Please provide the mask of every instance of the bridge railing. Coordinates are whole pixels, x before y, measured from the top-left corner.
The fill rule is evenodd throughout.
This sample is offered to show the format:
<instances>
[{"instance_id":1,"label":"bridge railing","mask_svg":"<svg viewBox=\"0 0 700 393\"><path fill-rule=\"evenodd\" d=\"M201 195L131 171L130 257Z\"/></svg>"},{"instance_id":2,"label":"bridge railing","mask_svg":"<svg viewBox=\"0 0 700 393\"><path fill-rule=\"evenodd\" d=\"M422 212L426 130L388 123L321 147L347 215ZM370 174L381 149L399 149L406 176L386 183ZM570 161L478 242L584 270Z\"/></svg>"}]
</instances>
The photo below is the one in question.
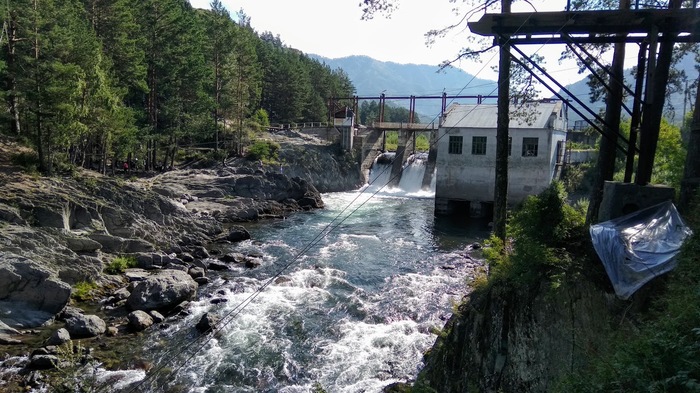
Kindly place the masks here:
<instances>
[{"instance_id":1,"label":"bridge railing","mask_svg":"<svg viewBox=\"0 0 700 393\"><path fill-rule=\"evenodd\" d=\"M437 129L437 128L434 122L430 123L418 123L396 122L373 122L372 127L377 129L392 130L409 130L426 131L433 130Z\"/></svg>"},{"instance_id":2,"label":"bridge railing","mask_svg":"<svg viewBox=\"0 0 700 393\"><path fill-rule=\"evenodd\" d=\"M303 123L279 123L271 124L267 129L271 131L280 130L298 129L317 128L325 128L330 126L328 122L305 122Z\"/></svg>"}]
</instances>

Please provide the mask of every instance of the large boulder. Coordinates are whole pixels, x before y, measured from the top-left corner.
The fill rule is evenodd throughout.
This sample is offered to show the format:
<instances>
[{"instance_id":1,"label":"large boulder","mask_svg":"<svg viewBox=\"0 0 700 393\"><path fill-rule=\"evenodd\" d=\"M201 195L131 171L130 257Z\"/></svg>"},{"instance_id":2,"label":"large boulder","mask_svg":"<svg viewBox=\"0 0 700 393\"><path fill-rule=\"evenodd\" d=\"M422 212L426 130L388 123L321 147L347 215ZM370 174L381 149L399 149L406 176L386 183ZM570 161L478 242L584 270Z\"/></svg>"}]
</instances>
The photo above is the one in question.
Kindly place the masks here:
<instances>
[{"instance_id":1,"label":"large boulder","mask_svg":"<svg viewBox=\"0 0 700 393\"><path fill-rule=\"evenodd\" d=\"M71 340L70 334L66 328L60 328L53 333L46 342L46 345L61 345Z\"/></svg>"},{"instance_id":2,"label":"large boulder","mask_svg":"<svg viewBox=\"0 0 700 393\"><path fill-rule=\"evenodd\" d=\"M55 273L31 259L8 252L0 251L0 311L0 319L11 327L26 328L39 326L50 320L63 309L70 299L71 287L57 277Z\"/></svg>"},{"instance_id":3,"label":"large boulder","mask_svg":"<svg viewBox=\"0 0 700 393\"><path fill-rule=\"evenodd\" d=\"M141 331L146 329L154 324L154 319L149 314L144 311L137 310L128 314L127 318L129 322L129 326L135 331Z\"/></svg>"},{"instance_id":4,"label":"large boulder","mask_svg":"<svg viewBox=\"0 0 700 393\"><path fill-rule=\"evenodd\" d=\"M198 285L185 271L166 269L158 272L137 283L127 300L127 305L133 310L167 310L172 308L183 301L191 299L195 296Z\"/></svg>"},{"instance_id":5,"label":"large boulder","mask_svg":"<svg viewBox=\"0 0 700 393\"><path fill-rule=\"evenodd\" d=\"M67 319L65 327L71 337L78 338L94 337L105 333L107 327L105 321L95 315L84 315L80 314Z\"/></svg>"}]
</instances>

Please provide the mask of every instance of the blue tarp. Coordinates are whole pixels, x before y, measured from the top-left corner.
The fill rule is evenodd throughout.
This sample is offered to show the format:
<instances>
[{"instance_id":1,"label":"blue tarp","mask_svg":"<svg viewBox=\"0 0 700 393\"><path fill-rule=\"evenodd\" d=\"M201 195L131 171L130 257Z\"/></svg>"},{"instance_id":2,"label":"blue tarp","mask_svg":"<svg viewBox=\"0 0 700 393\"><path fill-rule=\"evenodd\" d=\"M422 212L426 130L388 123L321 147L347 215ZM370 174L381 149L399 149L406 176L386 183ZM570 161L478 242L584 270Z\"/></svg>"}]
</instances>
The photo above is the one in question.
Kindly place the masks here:
<instances>
[{"instance_id":1,"label":"blue tarp","mask_svg":"<svg viewBox=\"0 0 700 393\"><path fill-rule=\"evenodd\" d=\"M624 299L628 298L648 281L675 268L677 263L675 258L683 242L692 232L683 221L672 202L668 201L618 218L590 226L590 233L594 247L603 264L617 295Z\"/></svg>"}]
</instances>

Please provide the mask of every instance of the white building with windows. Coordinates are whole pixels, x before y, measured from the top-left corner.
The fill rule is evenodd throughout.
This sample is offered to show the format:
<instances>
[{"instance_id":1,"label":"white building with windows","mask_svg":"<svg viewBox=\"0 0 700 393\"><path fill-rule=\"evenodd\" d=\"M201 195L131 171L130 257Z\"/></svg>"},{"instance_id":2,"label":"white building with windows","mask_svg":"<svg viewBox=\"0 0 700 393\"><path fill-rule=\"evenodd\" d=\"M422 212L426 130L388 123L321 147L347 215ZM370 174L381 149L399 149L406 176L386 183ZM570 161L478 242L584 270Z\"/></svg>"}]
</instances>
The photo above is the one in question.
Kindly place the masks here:
<instances>
[{"instance_id":1,"label":"white building with windows","mask_svg":"<svg viewBox=\"0 0 700 393\"><path fill-rule=\"evenodd\" d=\"M466 105L454 104L447 109L438 132L435 205L435 214L449 214L467 212L473 216L488 215L493 209L495 181L497 104ZM509 128L509 171L508 204L517 204L527 196L537 194L547 187L560 174L564 159L567 124L566 105L561 101L548 100L519 106L512 104Z\"/></svg>"}]
</instances>

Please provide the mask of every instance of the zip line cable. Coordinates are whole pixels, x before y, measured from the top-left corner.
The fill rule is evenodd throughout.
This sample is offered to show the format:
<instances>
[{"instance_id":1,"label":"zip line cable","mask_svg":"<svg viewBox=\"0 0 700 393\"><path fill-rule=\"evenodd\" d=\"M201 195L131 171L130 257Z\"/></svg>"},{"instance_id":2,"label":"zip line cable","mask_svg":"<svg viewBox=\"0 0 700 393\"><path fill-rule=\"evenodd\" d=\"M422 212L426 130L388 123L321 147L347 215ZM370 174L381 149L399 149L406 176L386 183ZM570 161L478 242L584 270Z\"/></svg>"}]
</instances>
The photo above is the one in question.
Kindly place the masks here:
<instances>
[{"instance_id":1,"label":"zip line cable","mask_svg":"<svg viewBox=\"0 0 700 393\"><path fill-rule=\"evenodd\" d=\"M351 201L304 247L287 263L247 297L236 305L233 309L227 312L216 325L217 327L209 330L192 340L185 338L180 343L189 340L182 348L174 344L171 351L167 351L162 357L166 358L164 362L131 389L129 393L135 392L147 382L155 379L159 372L165 368L169 361L182 354L196 344L204 336L204 341L183 361L170 372L173 373L177 372L186 364L219 333L223 331L231 321L235 318L268 287L288 269L298 261L312 248L318 244L387 186L402 175L405 166L400 171L342 218L341 217L364 193L370 187L366 187ZM469 85L495 57L496 52L459 92L465 90ZM464 119L483 104L476 104L470 111L463 115L460 121ZM431 148L439 142L446 133L430 144ZM407 146L400 152L396 152L396 156L404 156ZM380 173L376 180L389 169L388 165ZM547 44L543 43L537 50L534 55ZM497 85L489 95L496 91L500 85ZM518 32L527 21L527 18L518 29ZM168 357L176 347L177 352ZM562 25L559 30L566 26ZM433 120L437 120L437 115ZM374 183L370 182L368 186ZM337 224L333 225L337 220Z\"/></svg>"}]
</instances>

